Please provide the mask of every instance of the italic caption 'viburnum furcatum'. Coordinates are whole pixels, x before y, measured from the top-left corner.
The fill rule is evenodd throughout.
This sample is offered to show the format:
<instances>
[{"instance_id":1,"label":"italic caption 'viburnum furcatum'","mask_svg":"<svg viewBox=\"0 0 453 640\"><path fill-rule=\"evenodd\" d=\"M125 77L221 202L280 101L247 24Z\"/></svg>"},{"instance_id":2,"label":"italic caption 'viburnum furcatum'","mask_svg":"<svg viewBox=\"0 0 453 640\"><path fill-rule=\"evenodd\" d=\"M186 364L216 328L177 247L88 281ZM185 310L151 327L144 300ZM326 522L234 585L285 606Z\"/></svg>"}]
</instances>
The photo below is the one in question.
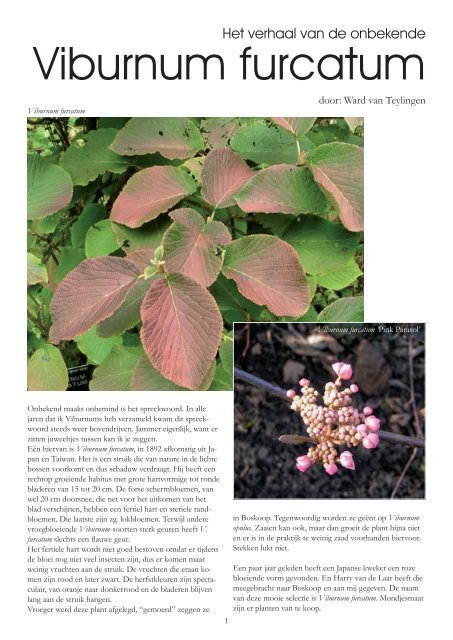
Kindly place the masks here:
<instances>
[{"instance_id":1,"label":"italic caption 'viburnum furcatum'","mask_svg":"<svg viewBox=\"0 0 453 640\"><path fill-rule=\"evenodd\" d=\"M342 389L343 383L351 379L353 372L351 365L337 361L332 367L337 377L336 381L327 383L322 397L323 405L319 404L320 393L312 387L310 381L304 378L299 381L301 391L299 396L294 390L288 390L287 395L292 401L291 409L299 413L306 426L308 436L313 443L307 454L296 458L296 468L303 473L314 464L322 464L329 475L336 475L340 465L350 470L356 469L352 453L348 450L361 444L364 448L375 449L379 443L380 420L374 416L371 408L365 406L361 412L352 406L352 396L360 390L356 383ZM347 448L340 452L341 447Z\"/></svg>"}]
</instances>

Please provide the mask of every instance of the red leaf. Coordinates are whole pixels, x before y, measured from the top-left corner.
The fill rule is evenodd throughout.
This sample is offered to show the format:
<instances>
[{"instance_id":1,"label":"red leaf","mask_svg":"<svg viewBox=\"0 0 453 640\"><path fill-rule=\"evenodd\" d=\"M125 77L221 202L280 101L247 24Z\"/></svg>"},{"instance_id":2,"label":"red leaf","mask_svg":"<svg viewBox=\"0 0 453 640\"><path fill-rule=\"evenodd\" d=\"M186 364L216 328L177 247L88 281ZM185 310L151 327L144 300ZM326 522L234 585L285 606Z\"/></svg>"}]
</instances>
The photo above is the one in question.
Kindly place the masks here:
<instances>
[{"instance_id":1,"label":"red leaf","mask_svg":"<svg viewBox=\"0 0 453 640\"><path fill-rule=\"evenodd\" d=\"M266 305L271 312L278 316L302 316L309 306L310 296L308 282L295 250L287 243L275 237L264 235L253 235L236 240L226 247L224 262L222 271L226 277L235 281L241 294L259 305Z\"/></svg>"},{"instance_id":2,"label":"red leaf","mask_svg":"<svg viewBox=\"0 0 453 640\"><path fill-rule=\"evenodd\" d=\"M201 173L202 195L205 200L216 208L222 208L234 205L235 203L234 197L246 182L250 179L254 172L238 154L228 148L221 148L210 151L206 157Z\"/></svg>"},{"instance_id":3,"label":"red leaf","mask_svg":"<svg viewBox=\"0 0 453 640\"><path fill-rule=\"evenodd\" d=\"M173 211L170 215L174 222L165 234L163 243L164 251L165 270L169 273L182 273L203 286L208 287L215 281L221 269L223 259L214 252L221 245L227 245L231 240L230 233L223 223L216 221L206 223L201 215L193 209L184 208Z\"/></svg>"},{"instance_id":4,"label":"red leaf","mask_svg":"<svg viewBox=\"0 0 453 640\"><path fill-rule=\"evenodd\" d=\"M351 144L339 142L333 142L321 145L308 154L307 160L310 165L316 180L335 202L338 208L340 218L346 228L351 231L361 231L364 227L364 149Z\"/></svg>"},{"instance_id":5,"label":"red leaf","mask_svg":"<svg viewBox=\"0 0 453 640\"><path fill-rule=\"evenodd\" d=\"M116 257L103 257L85 260L81 263L66 276L55 291L50 307L53 324L50 331L50 341L55 344L65 339L72 339L84 333L96 324L112 315L125 299L129 291L135 282L139 272L133 264L122 258Z\"/></svg>"},{"instance_id":6,"label":"red leaf","mask_svg":"<svg viewBox=\"0 0 453 640\"><path fill-rule=\"evenodd\" d=\"M208 372L220 344L223 325L222 318L214 298L205 288L183 275L177 274L170 274L155 279L144 299L141 310L141 316L143 324L141 335L142 343L151 363L162 376L181 386L194 390L198 389Z\"/></svg>"},{"instance_id":7,"label":"red leaf","mask_svg":"<svg viewBox=\"0 0 453 640\"><path fill-rule=\"evenodd\" d=\"M156 218L159 214L167 211L183 198L196 190L196 183L190 175L179 168L168 166L154 166L138 172L132 176L114 203L110 217L112 221L120 223L133 228L139 227L145 223Z\"/></svg>"}]
</instances>

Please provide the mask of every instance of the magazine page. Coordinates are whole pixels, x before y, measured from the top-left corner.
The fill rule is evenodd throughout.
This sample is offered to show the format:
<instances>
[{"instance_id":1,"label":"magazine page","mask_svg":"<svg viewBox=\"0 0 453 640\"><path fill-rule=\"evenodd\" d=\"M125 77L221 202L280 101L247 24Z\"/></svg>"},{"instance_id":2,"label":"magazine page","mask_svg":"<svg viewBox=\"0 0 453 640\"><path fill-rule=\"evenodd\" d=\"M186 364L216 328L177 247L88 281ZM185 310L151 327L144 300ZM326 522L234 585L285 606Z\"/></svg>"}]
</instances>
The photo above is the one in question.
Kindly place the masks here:
<instances>
[{"instance_id":1,"label":"magazine page","mask_svg":"<svg viewBox=\"0 0 453 640\"><path fill-rule=\"evenodd\" d=\"M150 634L193 638L259 636L270 639L283 632L348 638L363 632L371 640L387 635L424 639L434 623L447 629L450 504L448 486L448 342L444 315L450 287L439 284L448 267L447 194L448 177L447 22L444 4L328 2L318 5L235 1L219 6L200 0L194 3L80 3L69 7L50 1L33 8L21 3L8 9L5 66L9 103L5 118L7 256L4 331L8 370L4 384L3 550L7 569L3 597L8 637L47 639Z\"/></svg>"}]
</instances>

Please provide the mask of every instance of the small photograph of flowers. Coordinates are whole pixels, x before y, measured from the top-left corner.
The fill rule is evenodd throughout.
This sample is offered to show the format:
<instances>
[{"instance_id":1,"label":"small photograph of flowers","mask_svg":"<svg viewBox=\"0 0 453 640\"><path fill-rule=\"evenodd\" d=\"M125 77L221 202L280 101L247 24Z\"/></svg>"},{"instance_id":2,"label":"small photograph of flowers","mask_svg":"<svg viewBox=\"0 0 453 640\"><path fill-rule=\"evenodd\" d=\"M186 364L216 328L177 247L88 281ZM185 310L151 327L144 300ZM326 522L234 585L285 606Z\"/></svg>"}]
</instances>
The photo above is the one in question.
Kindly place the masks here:
<instances>
[{"instance_id":1,"label":"small photograph of flowers","mask_svg":"<svg viewBox=\"0 0 453 640\"><path fill-rule=\"evenodd\" d=\"M425 328L423 323L380 324L350 323L234 323L235 499L423 499L425 495Z\"/></svg>"}]
</instances>

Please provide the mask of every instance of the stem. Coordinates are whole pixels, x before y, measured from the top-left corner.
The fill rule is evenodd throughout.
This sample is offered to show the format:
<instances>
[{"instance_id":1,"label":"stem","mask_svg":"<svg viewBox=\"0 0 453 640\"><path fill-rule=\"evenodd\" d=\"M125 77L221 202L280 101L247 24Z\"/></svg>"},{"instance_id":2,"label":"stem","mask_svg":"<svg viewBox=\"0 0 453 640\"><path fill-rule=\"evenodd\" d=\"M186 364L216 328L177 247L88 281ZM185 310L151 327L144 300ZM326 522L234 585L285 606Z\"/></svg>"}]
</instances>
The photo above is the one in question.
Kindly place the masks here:
<instances>
[{"instance_id":1,"label":"stem","mask_svg":"<svg viewBox=\"0 0 453 640\"><path fill-rule=\"evenodd\" d=\"M396 484L394 488L390 497L390 499L394 499L398 491L407 472L410 466L415 458L417 454L417 450L418 449L414 448Z\"/></svg>"},{"instance_id":2,"label":"stem","mask_svg":"<svg viewBox=\"0 0 453 640\"><path fill-rule=\"evenodd\" d=\"M70 145L68 137L66 132L60 120L56 119L55 118L54 124L61 142L63 149L66 150Z\"/></svg>"},{"instance_id":3,"label":"stem","mask_svg":"<svg viewBox=\"0 0 453 640\"><path fill-rule=\"evenodd\" d=\"M237 379L262 389L289 402L293 401L287 397L285 390L236 367L234 369L234 377ZM414 438L382 430L380 430L379 435L381 439L395 444L399 444L410 447L423 448L425 447L425 441L421 438Z\"/></svg>"},{"instance_id":4,"label":"stem","mask_svg":"<svg viewBox=\"0 0 453 640\"><path fill-rule=\"evenodd\" d=\"M47 339L47 328L42 324L40 320L36 317L29 311L28 310L27 315L28 319L38 328L43 338Z\"/></svg>"},{"instance_id":5,"label":"stem","mask_svg":"<svg viewBox=\"0 0 453 640\"><path fill-rule=\"evenodd\" d=\"M27 291L27 294L29 297L35 304L38 309L42 306L41 305L40 301L36 298L35 297L31 292L32 291Z\"/></svg>"},{"instance_id":6,"label":"stem","mask_svg":"<svg viewBox=\"0 0 453 640\"><path fill-rule=\"evenodd\" d=\"M409 370L410 392L410 404L411 402L414 418L415 430L417 437L422 437L423 433L420 423L415 397L414 377L413 366L413 361L414 355L412 341L412 336L410 336L409 339L408 357L409 363Z\"/></svg>"},{"instance_id":7,"label":"stem","mask_svg":"<svg viewBox=\"0 0 453 640\"><path fill-rule=\"evenodd\" d=\"M202 208L210 213L211 213L211 207L200 201L191 199L189 198L185 198L185 201L188 203L198 207Z\"/></svg>"},{"instance_id":8,"label":"stem","mask_svg":"<svg viewBox=\"0 0 453 640\"><path fill-rule=\"evenodd\" d=\"M297 137L294 139L296 140L297 152L297 162L299 163L301 155L301 152L300 143Z\"/></svg>"}]
</instances>

